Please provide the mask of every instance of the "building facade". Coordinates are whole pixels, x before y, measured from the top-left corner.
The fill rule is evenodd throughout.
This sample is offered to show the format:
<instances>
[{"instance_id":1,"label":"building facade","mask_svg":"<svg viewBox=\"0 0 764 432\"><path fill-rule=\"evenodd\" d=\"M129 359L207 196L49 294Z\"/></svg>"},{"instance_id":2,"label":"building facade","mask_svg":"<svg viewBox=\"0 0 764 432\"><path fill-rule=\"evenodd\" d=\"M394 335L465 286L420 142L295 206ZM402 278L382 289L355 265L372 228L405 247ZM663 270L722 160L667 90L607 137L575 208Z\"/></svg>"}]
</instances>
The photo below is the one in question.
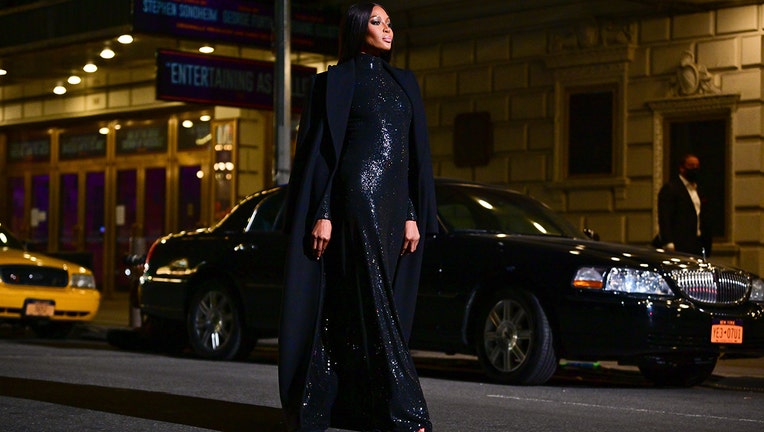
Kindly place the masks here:
<instances>
[{"instance_id":1,"label":"building facade","mask_svg":"<svg viewBox=\"0 0 764 432\"><path fill-rule=\"evenodd\" d=\"M603 240L648 245L657 231L657 190L674 173L677 159L687 151L701 156L704 188L711 194L708 206L714 217L714 259L764 275L764 227L762 127L762 58L764 30L764 5L750 2L722 2L726 7L668 10L656 7L632 10L621 2L526 1L442 2L423 0L388 2L396 33L395 65L412 69L420 81L427 112L436 175L506 185L542 200L582 228L594 229ZM135 41L145 43L124 63L101 62L101 69L61 96L52 94L48 78L14 82L0 78L0 221L36 249L63 255L84 254L90 258L104 292L122 289L128 284L123 256L141 251L164 233L211 225L242 196L273 184L274 132L273 110L158 99L156 49L195 50L199 39L136 33ZM115 27L61 39L55 47L0 48L0 59L20 58L40 71L87 48L98 51L106 41L117 51L117 60L131 49L117 44L116 38L131 27ZM215 56L273 62L272 50L240 43L216 43ZM331 55L295 49L292 63L322 71L336 60ZM220 1L224 4L241 3L255 17L254 2ZM345 8L347 1L324 1L325 6Z\"/></svg>"},{"instance_id":2,"label":"building facade","mask_svg":"<svg viewBox=\"0 0 764 432\"><path fill-rule=\"evenodd\" d=\"M130 288L135 268L125 261L128 256L145 254L153 241L167 233L213 225L241 198L274 184L274 54L270 47L273 4L234 0L194 1L69 0L30 2L0 11L0 34L0 105L0 221L32 249L84 263L94 270L99 288L106 294ZM326 68L332 57L310 48L294 53L292 93L298 100L313 74ZM302 15L316 30L325 17L320 13ZM198 51L203 45L215 48L212 56ZM112 58L100 54L106 47L112 51ZM86 63L98 70L83 71ZM54 94L54 86L65 90ZM297 42L298 47L312 44Z\"/></svg>"},{"instance_id":3,"label":"building facade","mask_svg":"<svg viewBox=\"0 0 764 432\"><path fill-rule=\"evenodd\" d=\"M579 9L563 14L541 8L532 12L491 10L463 21L444 22L438 26L455 31L437 31L431 26L405 28L405 48L397 50L396 63L414 70L421 81L428 116L436 175L506 185L540 199L581 227L596 230L604 240L648 246L657 232L657 191L669 177L677 174L678 159L687 151L700 155L703 177L701 184L710 196L706 204L714 219L713 259L764 274L764 220L762 210L762 63L764 8L760 3L715 9L666 13L655 9L636 14L617 12L602 17L593 10ZM460 140L459 130L472 128L472 142ZM472 152L487 155L468 161L454 157ZM460 14L443 10L433 21ZM490 122L470 123L470 119L484 118L487 112ZM436 8L417 10L423 16L434 14ZM489 127L490 133L474 133Z\"/></svg>"}]
</instances>

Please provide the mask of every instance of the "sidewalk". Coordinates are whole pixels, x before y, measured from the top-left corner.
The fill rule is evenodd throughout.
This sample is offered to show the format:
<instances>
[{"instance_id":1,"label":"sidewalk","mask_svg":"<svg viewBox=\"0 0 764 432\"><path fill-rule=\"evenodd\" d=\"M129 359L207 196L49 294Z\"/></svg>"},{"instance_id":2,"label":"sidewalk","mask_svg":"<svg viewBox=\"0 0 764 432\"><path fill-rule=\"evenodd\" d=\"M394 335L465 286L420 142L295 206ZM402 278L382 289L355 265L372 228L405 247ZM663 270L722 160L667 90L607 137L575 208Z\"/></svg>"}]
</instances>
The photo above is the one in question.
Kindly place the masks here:
<instances>
[{"instance_id":1,"label":"sidewalk","mask_svg":"<svg viewBox=\"0 0 764 432\"><path fill-rule=\"evenodd\" d=\"M112 293L107 297L102 295L102 297L99 309L92 323L94 325L109 327L130 327L129 316L129 293L126 291L117 291Z\"/></svg>"},{"instance_id":2,"label":"sidewalk","mask_svg":"<svg viewBox=\"0 0 764 432\"><path fill-rule=\"evenodd\" d=\"M70 337L75 338L95 340L107 340L107 332L111 329L126 329L130 328L129 314L129 293L125 291L113 292L107 297L102 295L99 309L94 319L90 323L76 325Z\"/></svg>"}]
</instances>

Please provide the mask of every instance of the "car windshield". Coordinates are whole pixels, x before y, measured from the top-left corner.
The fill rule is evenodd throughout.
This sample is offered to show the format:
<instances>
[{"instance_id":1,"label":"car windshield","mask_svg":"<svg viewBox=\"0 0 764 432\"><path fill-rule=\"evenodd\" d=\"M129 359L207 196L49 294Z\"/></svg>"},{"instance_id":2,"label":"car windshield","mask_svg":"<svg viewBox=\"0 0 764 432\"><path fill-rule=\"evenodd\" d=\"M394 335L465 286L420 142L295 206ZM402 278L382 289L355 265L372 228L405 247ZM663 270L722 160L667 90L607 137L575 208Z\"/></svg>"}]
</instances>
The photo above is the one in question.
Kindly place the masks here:
<instances>
[{"instance_id":1,"label":"car windshield","mask_svg":"<svg viewBox=\"0 0 764 432\"><path fill-rule=\"evenodd\" d=\"M24 248L23 244L20 242L1 226L0 227L0 248L9 248L23 250Z\"/></svg>"},{"instance_id":2,"label":"car windshield","mask_svg":"<svg viewBox=\"0 0 764 432\"><path fill-rule=\"evenodd\" d=\"M581 233L569 222L538 201L524 195L499 189L452 185L448 186L438 186L437 197L438 214L447 231L483 231L522 235L540 235L570 237L582 237Z\"/></svg>"}]
</instances>

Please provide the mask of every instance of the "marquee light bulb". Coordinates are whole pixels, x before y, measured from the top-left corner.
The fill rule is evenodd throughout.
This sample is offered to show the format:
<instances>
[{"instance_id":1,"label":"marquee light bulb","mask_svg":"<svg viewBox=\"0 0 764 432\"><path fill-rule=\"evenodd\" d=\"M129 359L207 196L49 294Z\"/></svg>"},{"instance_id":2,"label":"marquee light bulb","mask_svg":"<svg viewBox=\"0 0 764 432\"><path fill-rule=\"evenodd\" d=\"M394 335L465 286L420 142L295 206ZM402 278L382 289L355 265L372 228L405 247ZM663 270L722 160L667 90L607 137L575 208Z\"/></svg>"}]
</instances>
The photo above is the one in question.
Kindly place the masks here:
<instances>
[{"instance_id":1,"label":"marquee light bulb","mask_svg":"<svg viewBox=\"0 0 764 432\"><path fill-rule=\"evenodd\" d=\"M132 36L128 34L123 34L125 35L120 35L117 40L119 43L124 44L129 44L133 42L133 40L134 40Z\"/></svg>"}]
</instances>

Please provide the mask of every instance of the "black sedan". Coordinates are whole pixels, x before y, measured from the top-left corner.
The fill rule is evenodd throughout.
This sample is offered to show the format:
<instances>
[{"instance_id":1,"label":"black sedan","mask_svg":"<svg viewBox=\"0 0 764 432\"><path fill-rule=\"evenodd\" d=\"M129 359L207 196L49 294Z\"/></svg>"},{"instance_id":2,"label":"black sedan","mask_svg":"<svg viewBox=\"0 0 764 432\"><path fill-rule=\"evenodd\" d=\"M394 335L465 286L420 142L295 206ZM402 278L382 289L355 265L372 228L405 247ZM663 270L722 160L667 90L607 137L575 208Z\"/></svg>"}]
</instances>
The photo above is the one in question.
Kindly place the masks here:
<instances>
[{"instance_id":1,"label":"black sedan","mask_svg":"<svg viewBox=\"0 0 764 432\"><path fill-rule=\"evenodd\" d=\"M695 385L711 375L720 353L755 356L764 356L764 282L757 276L738 269L720 266L697 257L593 240L539 202L523 194L491 186L439 179L436 184L440 233L427 237L411 346L416 349L477 355L487 375L495 381L514 384L542 384L554 374L561 359L589 361L610 360L638 366L645 377L659 385ZM151 337L162 338L180 327L196 355L210 359L232 359L248 356L258 339L277 336L286 242L282 229L284 188L272 188L246 198L212 228L169 235L158 240L149 250L141 283L141 308Z\"/></svg>"}]
</instances>

